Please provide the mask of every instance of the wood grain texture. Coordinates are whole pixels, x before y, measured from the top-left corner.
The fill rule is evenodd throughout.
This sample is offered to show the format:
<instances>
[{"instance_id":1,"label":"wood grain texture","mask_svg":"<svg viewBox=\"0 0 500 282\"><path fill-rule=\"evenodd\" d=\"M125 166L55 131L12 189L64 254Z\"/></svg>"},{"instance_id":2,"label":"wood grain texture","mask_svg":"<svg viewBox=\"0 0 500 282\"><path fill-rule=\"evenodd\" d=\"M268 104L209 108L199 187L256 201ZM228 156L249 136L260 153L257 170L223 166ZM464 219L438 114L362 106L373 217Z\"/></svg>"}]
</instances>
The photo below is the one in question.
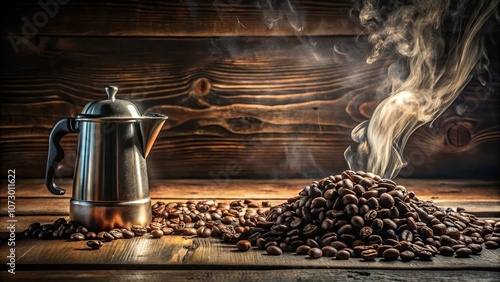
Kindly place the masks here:
<instances>
[{"instance_id":1,"label":"wood grain texture","mask_svg":"<svg viewBox=\"0 0 500 282\"><path fill-rule=\"evenodd\" d=\"M342 154L351 143L350 132L359 122L368 119L379 101L375 89L385 77L385 61L368 66L365 61L369 47L364 37L271 37L169 38L165 39L43 37L16 55L4 37L2 44L4 51L0 84L1 96L0 146L3 172L15 167L21 177L43 177L50 130L59 119L74 116L90 101L102 99L104 86L114 84L120 87L119 97L137 102L142 110L164 113L170 117L155 145L148 161L151 178L206 178L224 181L229 178L316 178L348 168ZM500 129L496 110L500 104L500 83L494 79L486 88L473 81L464 91L462 99L434 123L434 128L422 127L409 140L406 155L411 167L404 173L406 177L498 178ZM72 176L77 135L69 135L61 142L67 153L58 173L62 176ZM447 133L455 124L464 124L470 135L470 142L457 146L450 142ZM466 115L458 116L454 109L468 101L476 106ZM342 56L333 52L333 46L347 54Z\"/></svg>"},{"instance_id":2,"label":"wood grain texture","mask_svg":"<svg viewBox=\"0 0 500 282\"><path fill-rule=\"evenodd\" d=\"M285 253L281 256L268 256L264 251L253 248L247 252L238 252L234 245L225 243L216 238L208 238L186 237L174 235L155 239L147 235L126 240L117 240L107 243L98 251L92 251L85 245L85 241L74 242L67 240L56 240L42 241L33 239L16 241L16 264L19 269L42 268L49 268L62 270L81 267L89 268L98 266L103 268L136 267L144 267L152 269L185 269L203 267L226 269L272 269L285 267L290 268L353 269L373 268L378 269L435 269L447 270L454 269L497 270L500 265L500 250L483 250L480 255L465 259L452 257L436 256L430 262L415 260L410 262L377 260L372 262L368 262L361 259L339 260L325 257L315 260L292 253ZM1 245L0 250L6 254L7 245ZM6 257L2 257L0 261L5 266Z\"/></svg>"},{"instance_id":3,"label":"wood grain texture","mask_svg":"<svg viewBox=\"0 0 500 282\"><path fill-rule=\"evenodd\" d=\"M404 281L457 281L457 276L466 281L474 280L481 281L498 281L498 271L464 270L429 270L421 271L393 269L389 270L367 269L288 269L258 270L210 270L202 269L176 270L142 270L138 269L130 270L122 268L108 270L79 271L37 270L25 270L10 276L4 272L0 272L0 279L9 279L9 281L29 281L34 280L51 282L55 280L72 281L87 281L91 280L100 281L164 281L167 276L169 281L315 281L319 282L342 281L400 281L404 279Z\"/></svg>"},{"instance_id":4,"label":"wood grain texture","mask_svg":"<svg viewBox=\"0 0 500 282\"><path fill-rule=\"evenodd\" d=\"M329 1L325 0L307 1L259 1L231 0L173 1L100 1L96 2L76 0L59 2L64 4L49 7L48 12L39 5L38 1L24 0L4 4L0 15L1 34L15 33L22 36L31 32L29 28L22 30L28 21L37 29L39 35L102 36L190 36L275 36L298 35L358 35L363 29L348 15L352 5L349 1ZM47 21L42 15L46 15Z\"/></svg>"}]
</instances>

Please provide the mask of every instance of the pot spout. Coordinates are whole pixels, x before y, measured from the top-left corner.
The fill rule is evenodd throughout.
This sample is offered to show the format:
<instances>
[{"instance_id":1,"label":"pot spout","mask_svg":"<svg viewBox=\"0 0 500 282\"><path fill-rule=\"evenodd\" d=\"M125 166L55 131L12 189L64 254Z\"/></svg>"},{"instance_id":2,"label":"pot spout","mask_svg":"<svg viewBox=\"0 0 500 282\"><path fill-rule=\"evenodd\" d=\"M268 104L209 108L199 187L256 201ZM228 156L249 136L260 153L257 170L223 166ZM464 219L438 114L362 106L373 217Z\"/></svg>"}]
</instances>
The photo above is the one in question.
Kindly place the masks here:
<instances>
[{"instance_id":1,"label":"pot spout","mask_svg":"<svg viewBox=\"0 0 500 282\"><path fill-rule=\"evenodd\" d=\"M168 117L164 115L153 113L145 113L139 123L141 133L142 137L143 154L144 158L147 158L153 146L155 141L159 134L163 125Z\"/></svg>"}]
</instances>

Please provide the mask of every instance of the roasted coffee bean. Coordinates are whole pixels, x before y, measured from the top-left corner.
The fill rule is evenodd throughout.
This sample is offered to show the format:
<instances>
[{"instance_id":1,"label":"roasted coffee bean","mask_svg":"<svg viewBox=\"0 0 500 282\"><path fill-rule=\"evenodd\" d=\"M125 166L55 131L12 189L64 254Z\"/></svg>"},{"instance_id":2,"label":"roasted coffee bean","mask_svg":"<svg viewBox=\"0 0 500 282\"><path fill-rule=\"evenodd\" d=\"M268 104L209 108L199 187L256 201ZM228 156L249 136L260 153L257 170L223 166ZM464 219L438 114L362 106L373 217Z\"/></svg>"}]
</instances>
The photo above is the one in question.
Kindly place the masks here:
<instances>
[{"instance_id":1,"label":"roasted coffee bean","mask_svg":"<svg viewBox=\"0 0 500 282\"><path fill-rule=\"evenodd\" d=\"M186 227L182 229L182 234L185 235L195 235L197 234L197 230L195 228L191 227Z\"/></svg>"},{"instance_id":2,"label":"roasted coffee bean","mask_svg":"<svg viewBox=\"0 0 500 282\"><path fill-rule=\"evenodd\" d=\"M133 231L134 232L136 236L142 236L146 234L147 232L147 228L143 226L139 225L133 225L131 229L131 231Z\"/></svg>"},{"instance_id":3,"label":"roasted coffee bean","mask_svg":"<svg viewBox=\"0 0 500 282\"><path fill-rule=\"evenodd\" d=\"M409 250L407 250L400 253L400 256L403 262L407 262L415 259L416 256L414 252Z\"/></svg>"},{"instance_id":4,"label":"roasted coffee bean","mask_svg":"<svg viewBox=\"0 0 500 282\"><path fill-rule=\"evenodd\" d=\"M414 218L414 217L409 216L408 218L407 216L407 225L410 231L414 231L417 230L418 227Z\"/></svg>"},{"instance_id":5,"label":"roasted coffee bean","mask_svg":"<svg viewBox=\"0 0 500 282\"><path fill-rule=\"evenodd\" d=\"M113 229L108 232L108 233L112 235L115 239L123 239L123 232L119 229Z\"/></svg>"},{"instance_id":6,"label":"roasted coffee bean","mask_svg":"<svg viewBox=\"0 0 500 282\"><path fill-rule=\"evenodd\" d=\"M419 232L422 236L431 238L432 237L434 236L434 233L432 228L426 226L422 226L424 227L420 228Z\"/></svg>"},{"instance_id":7,"label":"roasted coffee bean","mask_svg":"<svg viewBox=\"0 0 500 282\"><path fill-rule=\"evenodd\" d=\"M261 237L256 240L256 244L257 248L262 249L260 250L265 250L265 244L268 242L263 238Z\"/></svg>"},{"instance_id":8,"label":"roasted coffee bean","mask_svg":"<svg viewBox=\"0 0 500 282\"><path fill-rule=\"evenodd\" d=\"M356 195L350 194L345 194L342 199L345 206L346 205L352 204L357 205L358 203L358 199Z\"/></svg>"},{"instance_id":9,"label":"roasted coffee bean","mask_svg":"<svg viewBox=\"0 0 500 282\"><path fill-rule=\"evenodd\" d=\"M163 231L158 229L155 229L151 231L151 234L153 238L160 238L164 236L164 235Z\"/></svg>"},{"instance_id":10,"label":"roasted coffee bean","mask_svg":"<svg viewBox=\"0 0 500 282\"><path fill-rule=\"evenodd\" d=\"M59 239L63 237L64 233L63 229L59 228L55 230L52 233L52 237L55 239Z\"/></svg>"},{"instance_id":11,"label":"roasted coffee bean","mask_svg":"<svg viewBox=\"0 0 500 282\"><path fill-rule=\"evenodd\" d=\"M371 226L373 230L374 233L379 234L380 234L384 227L384 223L382 219L377 218L372 222Z\"/></svg>"},{"instance_id":12,"label":"roasted coffee bean","mask_svg":"<svg viewBox=\"0 0 500 282\"><path fill-rule=\"evenodd\" d=\"M345 209L344 209L347 214L350 215L355 215L359 214L359 209L357 205L355 204L349 204L347 205L346 205Z\"/></svg>"},{"instance_id":13,"label":"roasted coffee bean","mask_svg":"<svg viewBox=\"0 0 500 282\"><path fill-rule=\"evenodd\" d=\"M51 239L53 238L52 236L52 232L54 231L46 230L41 230L38 234L38 238L44 240Z\"/></svg>"},{"instance_id":14,"label":"roasted coffee bean","mask_svg":"<svg viewBox=\"0 0 500 282\"><path fill-rule=\"evenodd\" d=\"M450 227L452 226L448 227L447 226L446 235L447 235L451 237L452 239L459 240L461 235L461 234L460 230L455 227Z\"/></svg>"},{"instance_id":15,"label":"roasted coffee bean","mask_svg":"<svg viewBox=\"0 0 500 282\"><path fill-rule=\"evenodd\" d=\"M92 249L98 249L102 247L103 245L104 244L100 241L95 240L94 240L87 241L86 245Z\"/></svg>"},{"instance_id":16,"label":"roasted coffee bean","mask_svg":"<svg viewBox=\"0 0 500 282\"><path fill-rule=\"evenodd\" d=\"M420 260L422 260L426 261L431 260L433 255L432 252L431 252L427 250L422 250L418 252L418 256Z\"/></svg>"},{"instance_id":17,"label":"roasted coffee bean","mask_svg":"<svg viewBox=\"0 0 500 282\"><path fill-rule=\"evenodd\" d=\"M246 240L241 240L237 242L236 246L238 250L243 251L247 251L251 249L251 245L250 241Z\"/></svg>"},{"instance_id":18,"label":"roasted coffee bean","mask_svg":"<svg viewBox=\"0 0 500 282\"><path fill-rule=\"evenodd\" d=\"M338 250L340 250L344 249L348 247L344 242L340 241L333 241L331 244L331 246Z\"/></svg>"},{"instance_id":19,"label":"roasted coffee bean","mask_svg":"<svg viewBox=\"0 0 500 282\"><path fill-rule=\"evenodd\" d=\"M89 232L87 228L86 227L82 225L83 226L78 226L80 227L76 228L75 232L80 233L84 235L88 233Z\"/></svg>"},{"instance_id":20,"label":"roasted coffee bean","mask_svg":"<svg viewBox=\"0 0 500 282\"><path fill-rule=\"evenodd\" d=\"M324 219L321 225L321 228L326 231L330 231L333 227L334 225L334 221L332 219L328 218L327 218L325 219Z\"/></svg>"},{"instance_id":21,"label":"roasted coffee bean","mask_svg":"<svg viewBox=\"0 0 500 282\"><path fill-rule=\"evenodd\" d=\"M85 233L86 239L93 239L97 238L97 234L95 232L89 231L89 233L88 231L86 235Z\"/></svg>"},{"instance_id":22,"label":"roasted coffee bean","mask_svg":"<svg viewBox=\"0 0 500 282\"><path fill-rule=\"evenodd\" d=\"M470 257L471 254L472 256L472 250L466 247L462 247L464 248L460 248L455 251L456 255L456 257L461 258L465 258Z\"/></svg>"},{"instance_id":23,"label":"roasted coffee bean","mask_svg":"<svg viewBox=\"0 0 500 282\"><path fill-rule=\"evenodd\" d=\"M72 234L71 233L70 240L75 241L80 241L85 240L85 235L81 233L77 232Z\"/></svg>"},{"instance_id":24,"label":"roasted coffee bean","mask_svg":"<svg viewBox=\"0 0 500 282\"><path fill-rule=\"evenodd\" d=\"M296 254L299 255L307 255L309 250L312 248L308 245L300 245L300 246L296 248Z\"/></svg>"},{"instance_id":25,"label":"roasted coffee bean","mask_svg":"<svg viewBox=\"0 0 500 282\"><path fill-rule=\"evenodd\" d=\"M103 238L106 242L110 242L116 239L115 237L108 232L104 232L103 234Z\"/></svg>"},{"instance_id":26,"label":"roasted coffee bean","mask_svg":"<svg viewBox=\"0 0 500 282\"><path fill-rule=\"evenodd\" d=\"M371 222L372 221L377 218L378 213L377 212L377 211L373 209L368 211L367 211L365 215L364 216L365 221Z\"/></svg>"},{"instance_id":27,"label":"roasted coffee bean","mask_svg":"<svg viewBox=\"0 0 500 282\"><path fill-rule=\"evenodd\" d=\"M356 215L351 218L351 222L352 226L359 228L361 228L363 227L365 222L364 221L363 217L359 216Z\"/></svg>"},{"instance_id":28,"label":"roasted coffee bean","mask_svg":"<svg viewBox=\"0 0 500 282\"><path fill-rule=\"evenodd\" d=\"M493 241L486 241L484 244L487 249L497 249L499 248L499 244L497 242Z\"/></svg>"},{"instance_id":29,"label":"roasted coffee bean","mask_svg":"<svg viewBox=\"0 0 500 282\"><path fill-rule=\"evenodd\" d=\"M52 230L52 231L56 229L56 226L53 224L45 224L41 226L42 230Z\"/></svg>"},{"instance_id":30,"label":"roasted coffee bean","mask_svg":"<svg viewBox=\"0 0 500 282\"><path fill-rule=\"evenodd\" d=\"M342 260L346 260L350 258L351 256L350 252L349 252L345 250L340 250L338 251L337 251L335 255L336 259Z\"/></svg>"},{"instance_id":31,"label":"roasted coffee bean","mask_svg":"<svg viewBox=\"0 0 500 282\"><path fill-rule=\"evenodd\" d=\"M271 255L275 255L277 256L282 255L283 251L277 246L273 246L275 245L271 246L270 246L266 248L266 250L267 254Z\"/></svg>"},{"instance_id":32,"label":"roasted coffee bean","mask_svg":"<svg viewBox=\"0 0 500 282\"><path fill-rule=\"evenodd\" d=\"M472 243L467 246L470 250L471 249L473 255L476 255L481 253L482 251L482 246L480 244L476 244Z\"/></svg>"},{"instance_id":33,"label":"roasted coffee bean","mask_svg":"<svg viewBox=\"0 0 500 282\"><path fill-rule=\"evenodd\" d=\"M174 234L176 230L172 229L174 228L168 227L162 227L161 230L163 232L164 236Z\"/></svg>"},{"instance_id":34,"label":"roasted coffee bean","mask_svg":"<svg viewBox=\"0 0 500 282\"><path fill-rule=\"evenodd\" d=\"M133 231L129 230L123 230L123 232L122 230L123 238L128 239L132 238L136 235L135 234Z\"/></svg>"},{"instance_id":35,"label":"roasted coffee bean","mask_svg":"<svg viewBox=\"0 0 500 282\"><path fill-rule=\"evenodd\" d=\"M383 251L382 256L384 259L389 260L395 260L400 256L400 252L395 248L392 248L392 247Z\"/></svg>"},{"instance_id":36,"label":"roasted coffee bean","mask_svg":"<svg viewBox=\"0 0 500 282\"><path fill-rule=\"evenodd\" d=\"M394 206L395 201L393 197L390 194L386 193L382 193L379 198L379 202L381 207L386 208L390 208Z\"/></svg>"},{"instance_id":37,"label":"roasted coffee bean","mask_svg":"<svg viewBox=\"0 0 500 282\"><path fill-rule=\"evenodd\" d=\"M378 254L377 250L373 249L366 249L368 250L363 250L361 253L361 257L365 260L370 261L375 260L375 259L378 255Z\"/></svg>"},{"instance_id":38,"label":"roasted coffee bean","mask_svg":"<svg viewBox=\"0 0 500 282\"><path fill-rule=\"evenodd\" d=\"M54 226L55 224L56 228L58 228L63 224L67 223L66 219L64 218L58 218L58 219L54 221Z\"/></svg>"},{"instance_id":39,"label":"roasted coffee bean","mask_svg":"<svg viewBox=\"0 0 500 282\"><path fill-rule=\"evenodd\" d=\"M196 234L201 237L210 237L212 233L211 229L205 226L201 226L196 230ZM261 233L254 233L258 235ZM257 238L256 236L255 240Z\"/></svg>"},{"instance_id":40,"label":"roasted coffee bean","mask_svg":"<svg viewBox=\"0 0 500 282\"><path fill-rule=\"evenodd\" d=\"M370 199L369 197L367 204L370 208L375 210L379 209L379 202L377 198L373 197L371 197Z\"/></svg>"},{"instance_id":41,"label":"roasted coffee bean","mask_svg":"<svg viewBox=\"0 0 500 282\"><path fill-rule=\"evenodd\" d=\"M314 258L312 259L317 259L322 257L323 255L323 253L321 249L316 247L309 249L308 253L309 257Z\"/></svg>"},{"instance_id":42,"label":"roasted coffee bean","mask_svg":"<svg viewBox=\"0 0 500 282\"><path fill-rule=\"evenodd\" d=\"M441 236L445 234L446 234L446 225L442 223L437 223L439 224L435 224L432 226L432 230L434 233L434 235Z\"/></svg>"},{"instance_id":43,"label":"roasted coffee bean","mask_svg":"<svg viewBox=\"0 0 500 282\"><path fill-rule=\"evenodd\" d=\"M323 256L328 257L334 257L337 251L334 247L330 246L325 246L320 250L322 250Z\"/></svg>"},{"instance_id":44,"label":"roasted coffee bean","mask_svg":"<svg viewBox=\"0 0 500 282\"><path fill-rule=\"evenodd\" d=\"M306 238L306 244L311 247L313 248L317 248L320 247L320 246L317 241L313 240L315 239L308 238L307 240Z\"/></svg>"}]
</instances>

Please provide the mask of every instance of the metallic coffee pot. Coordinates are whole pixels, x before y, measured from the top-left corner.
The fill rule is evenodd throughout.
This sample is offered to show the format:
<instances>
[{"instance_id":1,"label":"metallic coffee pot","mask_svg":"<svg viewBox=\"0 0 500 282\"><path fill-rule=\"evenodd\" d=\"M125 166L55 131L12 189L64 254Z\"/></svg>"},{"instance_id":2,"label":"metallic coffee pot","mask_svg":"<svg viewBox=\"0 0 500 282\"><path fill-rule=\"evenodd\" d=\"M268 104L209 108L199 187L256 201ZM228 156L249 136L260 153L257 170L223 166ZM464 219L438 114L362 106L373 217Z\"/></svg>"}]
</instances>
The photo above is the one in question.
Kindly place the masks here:
<instances>
[{"instance_id":1,"label":"metallic coffee pot","mask_svg":"<svg viewBox=\"0 0 500 282\"><path fill-rule=\"evenodd\" d=\"M69 133L79 133L74 176L72 197L70 201L70 218L83 224L88 228L96 231L109 230L115 228L130 228L132 224L148 225L151 219L151 201L149 195L149 188L146 159L167 117L161 114L145 113L143 116L132 102L115 98L118 88L113 85L105 88L109 99L87 103L82 113L72 118L61 119L53 128L49 138L49 148L46 172L46 186L52 194L62 195L66 192L54 182L55 169L64 156L63 150L59 143L62 137Z\"/></svg>"}]
</instances>

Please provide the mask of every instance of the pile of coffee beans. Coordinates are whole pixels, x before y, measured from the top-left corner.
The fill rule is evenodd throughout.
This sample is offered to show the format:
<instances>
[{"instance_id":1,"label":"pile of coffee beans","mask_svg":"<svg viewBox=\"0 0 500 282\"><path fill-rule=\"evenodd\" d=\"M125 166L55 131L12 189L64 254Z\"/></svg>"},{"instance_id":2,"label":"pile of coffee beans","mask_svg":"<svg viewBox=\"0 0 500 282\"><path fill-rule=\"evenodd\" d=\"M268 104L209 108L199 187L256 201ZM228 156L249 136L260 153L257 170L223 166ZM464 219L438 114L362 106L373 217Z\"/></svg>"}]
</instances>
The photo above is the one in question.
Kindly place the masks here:
<instances>
[{"instance_id":1,"label":"pile of coffee beans","mask_svg":"<svg viewBox=\"0 0 500 282\"><path fill-rule=\"evenodd\" d=\"M245 250L248 243L265 251L270 255L280 255L284 252L293 252L315 258L324 256L346 259L356 256L369 261L381 256L386 261L400 259L404 261L410 261L414 259L429 260L437 254L445 256L468 257L480 253L483 248L498 249L500 241L500 222L479 219L475 216L460 209L456 211L450 208L443 210L429 201L420 201L413 192L408 192L406 188L372 173L358 172L348 170L339 175L330 176L308 185L295 197L261 214L255 226L245 227L241 233L234 232L222 235L231 240L245 240L245 243L237 242L237 249Z\"/></svg>"},{"instance_id":2,"label":"pile of coffee beans","mask_svg":"<svg viewBox=\"0 0 500 282\"><path fill-rule=\"evenodd\" d=\"M292 252L312 258L331 257L341 260L357 257L367 261L383 258L385 262L398 259L403 261L420 260L431 260L434 255L465 257L481 253L483 248L498 249L500 242L500 222L479 219L461 209L441 209L430 201L419 200L416 195L393 181L368 172L345 170L342 174L326 177L307 186L296 196L277 206L271 206L270 202L256 203L249 199L223 203L215 201L157 202L152 207L152 223L148 226L133 225L131 229L115 229L96 233L75 222L59 219L50 224L33 223L24 233L26 237L43 239L64 238L76 241L89 240L86 245L93 249L99 249L105 242L147 235L155 239L168 235L177 235L221 238L224 242L236 244L238 250L247 251L254 247L265 251L270 255L281 255L285 252Z\"/></svg>"}]
</instances>

